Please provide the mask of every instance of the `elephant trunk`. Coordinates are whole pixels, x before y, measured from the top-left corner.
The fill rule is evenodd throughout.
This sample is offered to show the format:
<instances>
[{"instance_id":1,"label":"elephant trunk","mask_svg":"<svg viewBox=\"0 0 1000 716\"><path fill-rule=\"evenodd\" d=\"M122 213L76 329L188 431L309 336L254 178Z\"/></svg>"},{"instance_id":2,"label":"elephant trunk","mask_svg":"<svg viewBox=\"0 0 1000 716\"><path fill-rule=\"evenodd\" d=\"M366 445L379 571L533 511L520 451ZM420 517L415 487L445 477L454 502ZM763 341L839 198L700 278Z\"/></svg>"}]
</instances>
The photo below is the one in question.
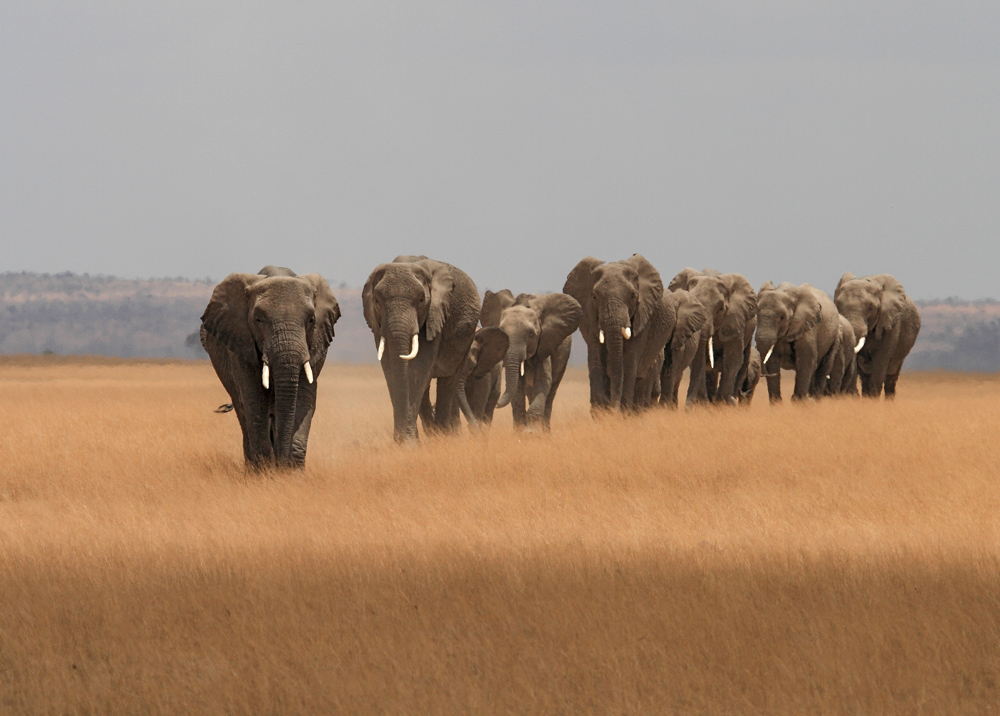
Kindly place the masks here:
<instances>
[{"instance_id":1,"label":"elephant trunk","mask_svg":"<svg viewBox=\"0 0 1000 716\"><path fill-rule=\"evenodd\" d=\"M623 302L617 301L610 301L602 307L600 324L604 337L604 346L607 352L607 371L610 382L610 408L620 409L624 387L624 360L623 355L625 338L631 339L631 321L627 308Z\"/></svg>"},{"instance_id":2,"label":"elephant trunk","mask_svg":"<svg viewBox=\"0 0 1000 716\"><path fill-rule=\"evenodd\" d=\"M386 339L385 350L389 351L390 359L397 357L407 360L414 358L419 350L419 326L415 309L407 302L401 302L401 306L391 304L387 308L383 338Z\"/></svg>"},{"instance_id":3,"label":"elephant trunk","mask_svg":"<svg viewBox=\"0 0 1000 716\"><path fill-rule=\"evenodd\" d=\"M762 363L766 363L770 358L777 341L777 334L775 328L766 322L758 327L756 335L756 347L761 355Z\"/></svg>"},{"instance_id":4,"label":"elephant trunk","mask_svg":"<svg viewBox=\"0 0 1000 716\"><path fill-rule=\"evenodd\" d=\"M504 360L504 372L505 378L504 391L497 403L496 408L506 407L512 400L518 388L523 372L523 365L526 358L527 348L523 345L514 344L509 347Z\"/></svg>"},{"instance_id":5,"label":"elephant trunk","mask_svg":"<svg viewBox=\"0 0 1000 716\"><path fill-rule=\"evenodd\" d=\"M274 426L272 445L278 466L283 467L295 466L297 462L293 456L293 445L300 379L309 361L309 353L304 332L300 329L285 330L278 328L275 332L275 337L264 353L270 376L270 382L274 392Z\"/></svg>"}]
</instances>

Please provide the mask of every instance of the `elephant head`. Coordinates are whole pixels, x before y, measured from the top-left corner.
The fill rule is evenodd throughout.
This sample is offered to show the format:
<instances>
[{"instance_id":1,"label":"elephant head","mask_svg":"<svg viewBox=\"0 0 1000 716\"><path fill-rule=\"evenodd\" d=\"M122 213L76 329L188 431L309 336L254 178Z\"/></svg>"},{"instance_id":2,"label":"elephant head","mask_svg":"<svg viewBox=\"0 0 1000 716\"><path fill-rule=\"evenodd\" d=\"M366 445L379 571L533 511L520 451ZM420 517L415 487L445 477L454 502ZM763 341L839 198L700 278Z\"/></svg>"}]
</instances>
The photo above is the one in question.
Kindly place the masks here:
<instances>
[{"instance_id":1,"label":"elephant head","mask_svg":"<svg viewBox=\"0 0 1000 716\"><path fill-rule=\"evenodd\" d=\"M202 317L203 341L209 350L209 337L222 345L238 358L235 370L245 375L232 377L245 391L256 385L259 392L272 393L274 417L272 444L273 454L279 465L300 464L305 457L293 453L293 438L301 378L310 387L323 368L328 347L334 335L334 325L340 316L340 308L327 283L319 274L296 276L286 269L266 267L261 274L232 273L216 287Z\"/></svg>"},{"instance_id":2,"label":"elephant head","mask_svg":"<svg viewBox=\"0 0 1000 716\"><path fill-rule=\"evenodd\" d=\"M902 318L906 305L906 294L900 282L890 275L884 274L858 278L849 272L842 276L835 291L834 300L838 310L850 323L856 339L855 352L860 352L870 334L876 340L881 340L885 331L891 331Z\"/></svg>"},{"instance_id":3,"label":"elephant head","mask_svg":"<svg viewBox=\"0 0 1000 716\"><path fill-rule=\"evenodd\" d=\"M758 301L756 343L757 350L763 355L762 362L767 363L776 344L782 340L792 343L816 326L821 319L822 305L814 293L808 289L808 283L800 287L785 281L776 288L769 280L761 288L758 294Z\"/></svg>"},{"instance_id":4,"label":"elephant head","mask_svg":"<svg viewBox=\"0 0 1000 716\"><path fill-rule=\"evenodd\" d=\"M470 404L466 386L476 386L472 391L475 394L482 393L481 398L485 401L490 388L497 384L488 377L502 361L508 349L509 341L507 334L497 327L485 327L476 331L472 344L459 372L460 378L457 393L460 408L471 426L475 426L482 417ZM490 385L482 384L483 380L490 380Z\"/></svg>"},{"instance_id":5,"label":"elephant head","mask_svg":"<svg viewBox=\"0 0 1000 716\"><path fill-rule=\"evenodd\" d=\"M365 284L362 296L364 316L374 336L380 362L387 349L390 356L406 361L416 358L420 349L421 330L425 341L433 342L440 336L448 313L453 284L450 267L446 264L421 257L399 257L392 263L385 263L376 267ZM401 259L417 259L408 262Z\"/></svg>"},{"instance_id":6,"label":"elephant head","mask_svg":"<svg viewBox=\"0 0 1000 716\"><path fill-rule=\"evenodd\" d=\"M670 290L687 290L704 305L708 312L708 336L716 336L722 341L734 341L738 338L744 337L755 323L757 308L756 296L742 275L733 273L723 274L710 268L700 271L687 267L674 277L669 286ZM710 348L708 358L712 362L713 356Z\"/></svg>"},{"instance_id":7,"label":"elephant head","mask_svg":"<svg viewBox=\"0 0 1000 716\"><path fill-rule=\"evenodd\" d=\"M676 311L676 319L675 326L668 345L678 348L686 345L708 323L709 317L708 311L698 298L684 288L668 292L668 297L675 307Z\"/></svg>"},{"instance_id":8,"label":"elephant head","mask_svg":"<svg viewBox=\"0 0 1000 716\"><path fill-rule=\"evenodd\" d=\"M577 300L564 293L538 294L520 294L511 305L507 306L496 319L496 325L509 337L509 345L504 358L505 387L496 407L503 408L511 402L521 378L524 374L526 361L534 364L548 358L579 326L583 310ZM494 303L488 299L484 303L484 319L493 322L494 317L485 315L486 306Z\"/></svg>"},{"instance_id":9,"label":"elephant head","mask_svg":"<svg viewBox=\"0 0 1000 716\"><path fill-rule=\"evenodd\" d=\"M624 343L648 328L651 318L659 308L664 289L659 272L642 255L634 254L631 258L609 263L590 257L582 259L568 275L563 291L577 301L583 310L580 327L591 351L599 349L606 357L606 373L610 383L609 395L611 408L619 408L623 393L624 364L623 357Z\"/></svg>"}]
</instances>

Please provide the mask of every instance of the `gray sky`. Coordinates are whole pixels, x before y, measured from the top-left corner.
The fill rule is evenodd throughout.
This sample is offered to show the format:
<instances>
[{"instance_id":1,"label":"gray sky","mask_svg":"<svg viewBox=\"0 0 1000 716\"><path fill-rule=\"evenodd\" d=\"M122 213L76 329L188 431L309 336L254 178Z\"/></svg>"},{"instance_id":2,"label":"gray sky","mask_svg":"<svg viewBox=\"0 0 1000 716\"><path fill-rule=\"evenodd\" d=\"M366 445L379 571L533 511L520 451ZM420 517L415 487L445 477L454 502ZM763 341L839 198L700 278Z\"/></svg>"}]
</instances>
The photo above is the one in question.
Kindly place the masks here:
<instances>
[{"instance_id":1,"label":"gray sky","mask_svg":"<svg viewBox=\"0 0 1000 716\"><path fill-rule=\"evenodd\" d=\"M0 270L220 278L272 262L358 286L375 265L401 253L424 253L466 269L481 289L558 290L576 261L588 254L612 261L640 251L668 279L686 265L741 272L757 287L765 280L811 282L831 292L841 273L894 273L916 298L1000 296L1000 3L991 2L661 2L604 2L384 3L366 0L356 3L4 2L0 13Z\"/></svg>"}]
</instances>

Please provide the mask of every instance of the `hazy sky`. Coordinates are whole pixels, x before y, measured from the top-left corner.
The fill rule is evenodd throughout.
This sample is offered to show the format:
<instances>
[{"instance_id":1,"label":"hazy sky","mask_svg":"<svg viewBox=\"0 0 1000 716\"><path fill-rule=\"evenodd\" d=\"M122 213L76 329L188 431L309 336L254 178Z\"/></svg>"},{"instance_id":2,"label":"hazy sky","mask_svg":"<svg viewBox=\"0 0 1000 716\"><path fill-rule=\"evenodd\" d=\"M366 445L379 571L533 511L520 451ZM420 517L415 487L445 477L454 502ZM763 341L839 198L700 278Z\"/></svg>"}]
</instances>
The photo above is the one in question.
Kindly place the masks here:
<instances>
[{"instance_id":1,"label":"hazy sky","mask_svg":"<svg viewBox=\"0 0 1000 716\"><path fill-rule=\"evenodd\" d=\"M481 289L558 290L572 266L586 254L614 261L640 251L668 278L687 265L744 273L756 287L766 280L809 282L831 291L842 272L896 274L916 298L1000 296L1000 2L978 2L707 2L702 0L638 3L545 0L466 3L37 2L0 3L0 271L86 272L135 277L221 277L274 263L360 286L374 266L401 253L423 253L466 269Z\"/></svg>"}]
</instances>

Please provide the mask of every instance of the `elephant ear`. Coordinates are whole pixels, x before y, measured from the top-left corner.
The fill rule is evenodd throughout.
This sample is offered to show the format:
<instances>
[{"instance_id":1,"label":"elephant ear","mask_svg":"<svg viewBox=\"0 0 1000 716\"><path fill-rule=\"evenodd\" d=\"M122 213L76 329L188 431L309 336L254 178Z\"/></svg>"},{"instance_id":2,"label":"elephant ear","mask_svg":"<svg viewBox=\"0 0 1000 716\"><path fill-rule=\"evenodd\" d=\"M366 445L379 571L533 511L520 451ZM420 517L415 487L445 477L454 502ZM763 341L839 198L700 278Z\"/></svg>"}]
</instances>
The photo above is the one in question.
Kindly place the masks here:
<instances>
[{"instance_id":1,"label":"elephant ear","mask_svg":"<svg viewBox=\"0 0 1000 716\"><path fill-rule=\"evenodd\" d=\"M678 296L677 307L677 318L673 336L671 340L679 345L686 345L691 338L707 324L709 317L708 309L694 296L686 291L678 291L674 294Z\"/></svg>"},{"instance_id":2,"label":"elephant ear","mask_svg":"<svg viewBox=\"0 0 1000 716\"><path fill-rule=\"evenodd\" d=\"M551 293L538 296L531 300L529 305L539 313L540 333L537 346L536 355L543 358L551 355L579 326L584 313L579 301L565 293Z\"/></svg>"},{"instance_id":3,"label":"elephant ear","mask_svg":"<svg viewBox=\"0 0 1000 716\"><path fill-rule=\"evenodd\" d=\"M476 379L484 377L498 364L502 361L509 347L509 337L504 331L497 327L488 327L477 330L470 352L474 362L472 374Z\"/></svg>"},{"instance_id":4,"label":"elephant ear","mask_svg":"<svg viewBox=\"0 0 1000 716\"><path fill-rule=\"evenodd\" d=\"M375 307L374 300L373 289L382 279L389 264L380 264L373 271L368 278L363 288L362 296L363 310L364 316L367 324L372 331L376 345L379 343L381 336L381 312Z\"/></svg>"},{"instance_id":5,"label":"elephant ear","mask_svg":"<svg viewBox=\"0 0 1000 716\"><path fill-rule=\"evenodd\" d=\"M739 336L746 338L747 331L751 331L756 324L757 306L757 296L750 285L746 278L739 274L732 273L722 275L717 277L725 293L727 307L725 316L719 329L719 337L723 340L733 340Z\"/></svg>"},{"instance_id":6,"label":"elephant ear","mask_svg":"<svg viewBox=\"0 0 1000 716\"><path fill-rule=\"evenodd\" d=\"M495 293L491 291L487 290L484 296L483 303L481 310L480 321L483 327L499 327L500 317L503 310L514 304L515 300L511 290L504 289Z\"/></svg>"},{"instance_id":7,"label":"elephant ear","mask_svg":"<svg viewBox=\"0 0 1000 716\"><path fill-rule=\"evenodd\" d=\"M673 278L668 286L668 290L672 291L683 290L689 290L689 280L695 276L700 275L702 273L692 267L687 267L680 272Z\"/></svg>"},{"instance_id":8,"label":"elephant ear","mask_svg":"<svg viewBox=\"0 0 1000 716\"><path fill-rule=\"evenodd\" d=\"M758 291L758 297L759 297L766 292L776 290L772 281L768 280L768 281L764 283Z\"/></svg>"},{"instance_id":9,"label":"elephant ear","mask_svg":"<svg viewBox=\"0 0 1000 716\"><path fill-rule=\"evenodd\" d=\"M563 292L577 300L583 311L581 322L581 328L585 334L589 333L593 335L597 329L596 323L597 319L596 309L593 300L593 289L595 281L594 270L605 262L593 257L588 256L581 260L569 273L563 288Z\"/></svg>"},{"instance_id":10,"label":"elephant ear","mask_svg":"<svg viewBox=\"0 0 1000 716\"><path fill-rule=\"evenodd\" d=\"M882 286L880 307L875 329L875 339L880 340L886 331L891 331L895 325L900 319L905 306L906 294L900 282L890 275L884 275L879 277L878 283Z\"/></svg>"},{"instance_id":11,"label":"elephant ear","mask_svg":"<svg viewBox=\"0 0 1000 716\"><path fill-rule=\"evenodd\" d=\"M632 324L632 333L639 333L645 330L658 307L663 296L663 284L659 273L651 263L639 254L634 254L627 262L636 270L639 276L638 285L638 306Z\"/></svg>"},{"instance_id":12,"label":"elephant ear","mask_svg":"<svg viewBox=\"0 0 1000 716\"><path fill-rule=\"evenodd\" d=\"M207 334L215 338L245 362L253 366L259 365L260 360L253 334L250 328L248 288L265 277L256 274L232 273L215 287L211 298L202 316L202 326Z\"/></svg>"},{"instance_id":13,"label":"elephant ear","mask_svg":"<svg viewBox=\"0 0 1000 716\"><path fill-rule=\"evenodd\" d=\"M851 281L856 279L856 276L850 272L846 272L840 279L835 290L834 299L840 292L842 287L846 282Z\"/></svg>"},{"instance_id":14,"label":"elephant ear","mask_svg":"<svg viewBox=\"0 0 1000 716\"><path fill-rule=\"evenodd\" d=\"M427 341L433 341L440 335L448 316L451 298L454 286L454 282L450 267L448 264L428 259L422 259L415 264L428 272L430 298L427 316L425 322L425 333Z\"/></svg>"},{"instance_id":15,"label":"elephant ear","mask_svg":"<svg viewBox=\"0 0 1000 716\"><path fill-rule=\"evenodd\" d=\"M789 289L788 293L795 298L795 307L787 330L786 339L790 342L795 341L816 326L820 319L822 308L820 301L811 291L805 288L797 287L794 291Z\"/></svg>"},{"instance_id":16,"label":"elephant ear","mask_svg":"<svg viewBox=\"0 0 1000 716\"><path fill-rule=\"evenodd\" d=\"M313 286L313 298L315 309L315 319L310 346L310 358L314 370L318 371L326 357L327 350L335 334L334 325L341 316L341 311L338 303L327 281L317 272L300 277Z\"/></svg>"}]
</instances>

